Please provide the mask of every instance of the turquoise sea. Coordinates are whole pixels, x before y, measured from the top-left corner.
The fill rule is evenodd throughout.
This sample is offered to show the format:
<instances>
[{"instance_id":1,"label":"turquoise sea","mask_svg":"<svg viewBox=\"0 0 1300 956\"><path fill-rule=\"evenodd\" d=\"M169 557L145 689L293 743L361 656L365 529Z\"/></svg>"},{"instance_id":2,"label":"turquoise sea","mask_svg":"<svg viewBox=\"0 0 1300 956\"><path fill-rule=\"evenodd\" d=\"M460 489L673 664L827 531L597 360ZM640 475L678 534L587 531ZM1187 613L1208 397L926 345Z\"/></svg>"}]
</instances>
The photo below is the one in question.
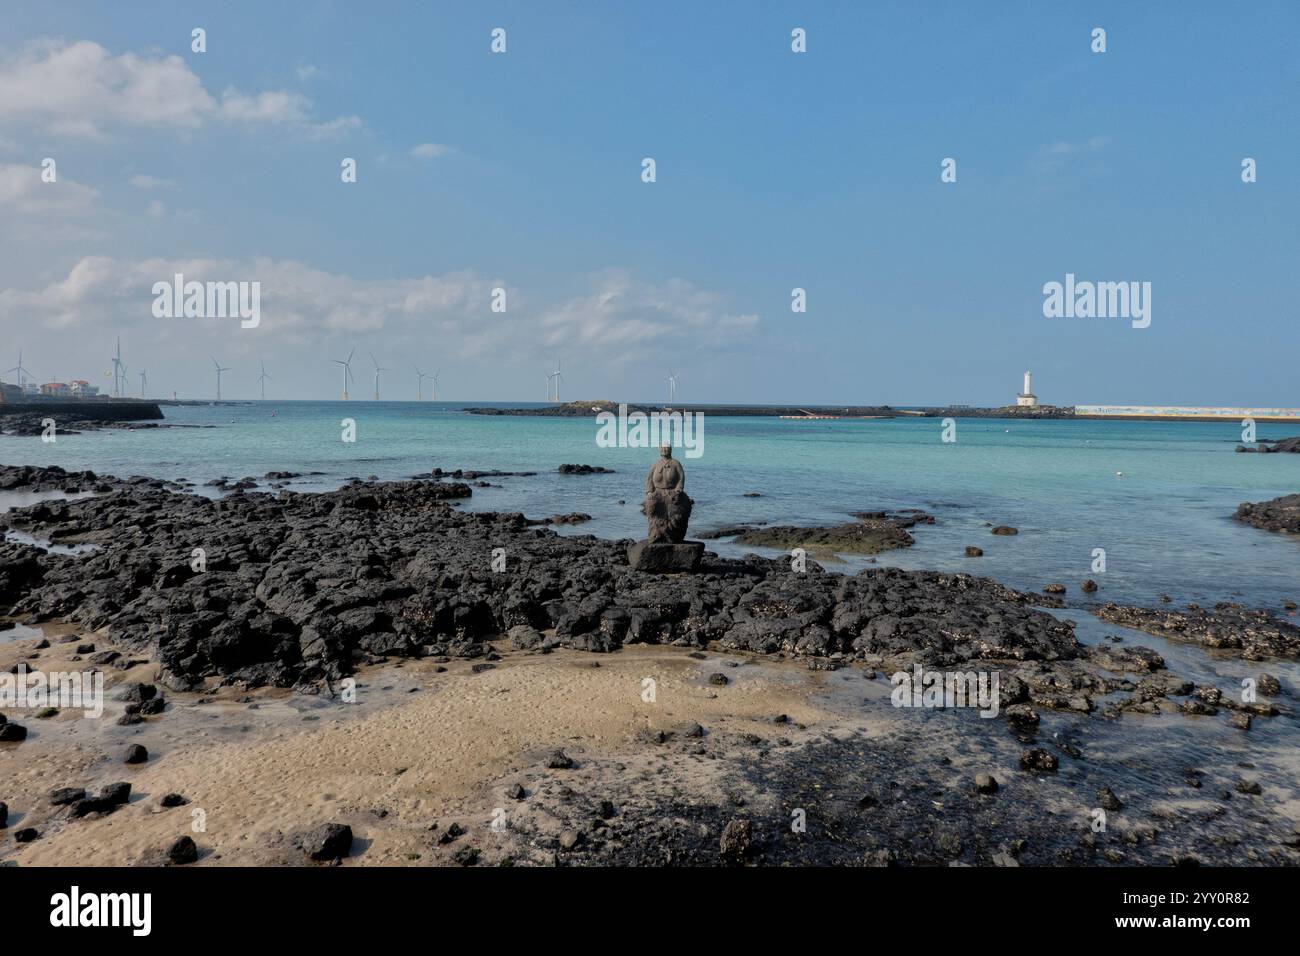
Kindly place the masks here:
<instances>
[{"instance_id":1,"label":"turquoise sea","mask_svg":"<svg viewBox=\"0 0 1300 956\"><path fill-rule=\"evenodd\" d=\"M709 417L702 458L682 458L694 504L693 530L743 522L833 523L854 511L914 507L934 513L937 524L915 528L916 546L877 557L878 564L975 572L1027 590L1061 580L1078 601L1077 583L1090 576L1102 585L1097 598L1153 606L1164 593L1180 603L1231 600L1276 610L1283 599L1300 600L1300 539L1259 531L1231 520L1237 504L1300 491L1300 455L1235 455L1240 423L959 419L955 443L943 443L937 419L796 421L759 417ZM642 536L645 522L637 508L654 449L599 448L594 420L469 415L462 404L441 402L267 402L234 405L166 407L169 423L204 427L88 432L46 444L35 438L0 437L0 460L7 464L52 464L124 476L137 474L202 483L217 476L262 476L272 469L323 473L292 484L300 490L325 489L351 477L406 478L436 467L539 472L535 477L490 478L499 488L476 489L466 509L522 511L533 518L582 510L595 520L561 532L619 538ZM613 475L561 476L554 471L560 463L584 463L616 469ZM1262 424L1259 438L1287 438L1295 426ZM1017 526L1018 537L993 537L986 522ZM357 442L341 442L343 418L356 420ZM1106 572L1092 571L1096 548L1106 550ZM983 558L963 557L970 543L984 548ZM727 555L741 550L716 542L709 546ZM853 571L865 562L853 560L832 569Z\"/></svg>"}]
</instances>

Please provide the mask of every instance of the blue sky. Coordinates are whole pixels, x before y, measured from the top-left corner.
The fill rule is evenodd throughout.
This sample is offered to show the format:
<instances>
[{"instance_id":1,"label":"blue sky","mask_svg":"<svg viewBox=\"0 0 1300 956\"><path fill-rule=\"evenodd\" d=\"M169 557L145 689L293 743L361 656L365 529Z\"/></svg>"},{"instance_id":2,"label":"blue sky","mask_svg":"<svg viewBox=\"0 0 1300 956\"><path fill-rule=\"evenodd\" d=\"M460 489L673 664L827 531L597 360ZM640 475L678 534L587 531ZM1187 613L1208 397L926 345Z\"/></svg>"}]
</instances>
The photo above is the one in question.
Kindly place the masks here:
<instances>
[{"instance_id":1,"label":"blue sky","mask_svg":"<svg viewBox=\"0 0 1300 956\"><path fill-rule=\"evenodd\" d=\"M226 396L254 396L258 361L266 361L276 398L336 397L335 359L356 347L358 379L369 380L370 351L393 370L384 398L415 397L414 364L441 370L441 399L541 401L546 371L562 356L566 397L663 400L671 366L683 401L999 404L1011 400L1027 367L1043 402L1297 405L1297 119L1299 3L1283 0L1239 8L1209 3L258 3L6 4L0 49L0 370L18 357L40 379L100 378L118 333L131 370L147 369L152 393L211 397L210 354L232 369L222 380ZM262 282L262 323L254 330L223 319L154 319L150 286L183 266L189 279ZM1044 318L1042 286L1069 273L1083 280L1152 282L1152 326L1141 330L1122 320ZM491 28L507 29L507 54L489 52ZM57 159L58 183L39 182L42 158ZM791 28L807 29L808 53L790 52ZM357 159L358 183L340 182L341 158ZM807 289L808 312L790 312L791 288ZM1241 183L1242 157L1258 161L1258 183ZM940 183L942 158L957 159L957 183ZM207 29L207 53L190 52L192 28ZM507 313L490 311L491 288L506 288ZM1107 29L1107 53L1090 52L1091 30ZM657 183L641 182L641 158L656 159Z\"/></svg>"}]
</instances>

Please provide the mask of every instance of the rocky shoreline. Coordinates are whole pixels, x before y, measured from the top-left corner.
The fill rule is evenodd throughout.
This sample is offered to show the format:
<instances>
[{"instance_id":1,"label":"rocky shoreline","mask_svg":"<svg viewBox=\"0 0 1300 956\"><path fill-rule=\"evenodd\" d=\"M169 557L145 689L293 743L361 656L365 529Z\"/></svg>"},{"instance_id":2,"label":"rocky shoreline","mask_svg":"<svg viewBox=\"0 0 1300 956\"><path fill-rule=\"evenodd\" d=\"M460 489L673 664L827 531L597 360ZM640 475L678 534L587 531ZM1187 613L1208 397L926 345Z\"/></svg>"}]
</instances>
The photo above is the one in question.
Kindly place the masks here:
<instances>
[{"instance_id":1,"label":"rocky shoreline","mask_svg":"<svg viewBox=\"0 0 1300 956\"><path fill-rule=\"evenodd\" d=\"M461 512L450 505L474 494L468 483L453 480L381 482L355 480L333 492L248 492L241 481L219 500L180 492L174 483L138 477L128 480L28 466L0 468L0 490L58 491L86 497L45 501L4 514L0 524L42 541L82 549L71 555L10 539L0 545L0 611L35 622L57 619L93 630L107 627L115 640L159 656L169 683L183 688L208 678L284 686L345 676L358 663L386 656L480 656L485 640L508 633L522 647L539 642L545 630L557 645L604 652L632 643L673 644L850 660L912 651L932 665L998 659L1062 663L1083 655L1067 624L1038 609L1061 606L1055 596L1022 593L973 575L872 567L850 577L828 573L813 561L801 572L789 558L722 559L709 551L699 574L664 576L629 569L625 542L555 534L543 526L585 521L580 513L533 520L519 513ZM1096 613L1104 619L1255 657L1300 657L1300 629L1287 622L1226 604L1207 612L1105 607ZM934 520L922 511L859 513L848 541L905 545L906 528ZM835 537L839 529L751 528L718 531L755 537L755 546L794 537L816 547L818 535Z\"/></svg>"},{"instance_id":2,"label":"rocky shoreline","mask_svg":"<svg viewBox=\"0 0 1300 956\"><path fill-rule=\"evenodd\" d=\"M40 437L48 432L46 422L52 419L55 423L57 437L74 436L83 432L114 429L119 430L134 430L179 427L167 422L86 418L59 412L45 414L0 414L0 436L21 437ZM207 426L186 426L191 427L211 427Z\"/></svg>"},{"instance_id":3,"label":"rocky shoreline","mask_svg":"<svg viewBox=\"0 0 1300 956\"><path fill-rule=\"evenodd\" d=\"M1243 502L1238 508L1234 516L1237 520L1263 530L1296 534L1300 534L1300 494L1292 494L1257 503Z\"/></svg>"},{"instance_id":4,"label":"rocky shoreline","mask_svg":"<svg viewBox=\"0 0 1300 956\"><path fill-rule=\"evenodd\" d=\"M1254 449L1240 444L1236 446L1235 451L1239 453L1300 453L1300 436L1281 439L1260 439Z\"/></svg>"},{"instance_id":5,"label":"rocky shoreline","mask_svg":"<svg viewBox=\"0 0 1300 956\"><path fill-rule=\"evenodd\" d=\"M461 513L447 503L472 495L470 486L457 481L353 482L335 491L316 494L248 493L239 485L221 500L174 492L163 482L28 468L0 470L0 488L58 489L95 495L14 509L3 523L45 542L93 546L92 552L68 556L10 540L0 551L0 605L32 621L58 619L91 629L107 628L121 643L158 654L170 685L188 686L209 677L283 686L344 676L359 662L386 655L479 656L488 637L508 633L525 644L546 629L564 646L605 652L626 643L662 643L851 658L904 648L952 661L1002 656L1028 660L1068 659L1078 653L1067 627L1031 605L1040 600L969 575L875 569L847 578L823 572L815 563L796 573L788 560L707 558L699 574L665 577L633 571L626 565L626 542L555 535L521 514Z\"/></svg>"},{"instance_id":6,"label":"rocky shoreline","mask_svg":"<svg viewBox=\"0 0 1300 956\"><path fill-rule=\"evenodd\" d=\"M38 422L52 417L62 427L77 423L85 427L101 426L112 423L160 421L165 418L157 402L137 399L107 399L73 400L42 399L34 401L14 402L0 402L0 430L5 430L12 434L29 434L12 430L16 423Z\"/></svg>"},{"instance_id":7,"label":"rocky shoreline","mask_svg":"<svg viewBox=\"0 0 1300 956\"><path fill-rule=\"evenodd\" d=\"M962 711L888 711L906 739L883 739L850 714L835 733L804 733L780 713L769 715L770 732L662 723L622 748L535 755L491 784L533 816L484 843L441 829L431 852L446 863L967 863L1300 862L1288 820L1253 808L1258 785L1227 762L1211 763L1223 742L1160 757L1162 786L1200 790L1203 778L1220 786L1212 814L1163 819L1149 795L1133 794L1132 825L1109 841L1075 822L1064 832L1032 795L1040 777L1084 815L1126 772L1103 755L1131 720L1187 720L1194 739L1249 734L1255 721L1295 721L1288 688L1270 673L1257 674L1261 698L1243 701L1232 687L1181 675L1151 648L1110 641L1091 647L1076 639L1073 623L1045 612L1060 599L1020 592L972 575L871 567L850 577L753 556L728 561L709 552L697 574L652 575L628 568L625 542L553 533L525 515L463 512L453 506L474 492L449 471L398 483L354 481L331 493L251 492L235 486L219 500L193 495L151 478L123 479L37 467L0 467L0 489L86 495L14 508L0 522L30 540L0 542L0 613L30 626L60 626L101 636L72 658L125 679L144 670L168 692L128 704L124 725L146 731L179 700L188 708L219 696L287 688L332 699L343 679L385 668L416 668L431 681L447 671L509 691L512 668L584 655L612 676L640 653L670 654L664 666L697 670L695 700L736 718L731 689L751 665L786 687L802 674L887 702L891 674L925 669L999 674L999 710L992 721ZM1107 606L1098 617L1248 659L1297 657L1300 631L1267 615L1225 605L1203 614ZM787 820L798 809L837 835L818 842L792 838ZM925 515L872 513L857 520L924 523ZM79 553L46 550L39 542L83 546Z\"/></svg>"}]
</instances>

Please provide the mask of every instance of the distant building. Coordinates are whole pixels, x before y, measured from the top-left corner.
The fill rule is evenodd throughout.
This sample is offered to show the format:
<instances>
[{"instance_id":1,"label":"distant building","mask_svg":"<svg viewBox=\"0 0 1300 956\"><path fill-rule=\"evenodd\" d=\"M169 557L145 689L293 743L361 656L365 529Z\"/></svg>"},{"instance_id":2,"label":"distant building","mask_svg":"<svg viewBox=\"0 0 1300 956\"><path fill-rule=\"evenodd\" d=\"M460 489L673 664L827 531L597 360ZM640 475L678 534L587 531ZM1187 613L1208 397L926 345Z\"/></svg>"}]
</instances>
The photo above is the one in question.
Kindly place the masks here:
<instances>
[{"instance_id":1,"label":"distant building","mask_svg":"<svg viewBox=\"0 0 1300 956\"><path fill-rule=\"evenodd\" d=\"M1032 393L1031 378L1031 371L1025 371L1024 378L1023 392L1017 396L1017 406L1024 407L1032 407L1038 404L1037 396Z\"/></svg>"},{"instance_id":2,"label":"distant building","mask_svg":"<svg viewBox=\"0 0 1300 956\"><path fill-rule=\"evenodd\" d=\"M40 386L33 382L28 381L22 387L22 392L25 397L34 397L41 394Z\"/></svg>"},{"instance_id":3,"label":"distant building","mask_svg":"<svg viewBox=\"0 0 1300 956\"><path fill-rule=\"evenodd\" d=\"M19 386L6 383L0 383L0 401L7 402L21 402L23 399L23 391Z\"/></svg>"},{"instance_id":4,"label":"distant building","mask_svg":"<svg viewBox=\"0 0 1300 956\"><path fill-rule=\"evenodd\" d=\"M67 397L71 397L72 393L70 386L68 384L59 382L41 384L40 389L40 394L44 396L62 398Z\"/></svg>"},{"instance_id":5,"label":"distant building","mask_svg":"<svg viewBox=\"0 0 1300 956\"><path fill-rule=\"evenodd\" d=\"M71 394L76 397L83 398L88 398L97 396L99 392L99 387L91 384L85 380L74 380L70 383L71 389Z\"/></svg>"}]
</instances>

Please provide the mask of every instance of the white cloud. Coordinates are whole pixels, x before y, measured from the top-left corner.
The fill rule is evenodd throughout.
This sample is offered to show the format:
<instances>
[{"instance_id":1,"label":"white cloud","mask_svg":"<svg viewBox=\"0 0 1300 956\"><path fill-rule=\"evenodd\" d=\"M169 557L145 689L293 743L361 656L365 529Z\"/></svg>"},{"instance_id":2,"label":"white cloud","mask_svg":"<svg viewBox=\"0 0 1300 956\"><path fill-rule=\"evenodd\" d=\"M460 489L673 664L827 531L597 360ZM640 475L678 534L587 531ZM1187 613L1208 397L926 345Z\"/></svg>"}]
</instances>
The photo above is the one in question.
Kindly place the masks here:
<instances>
[{"instance_id":1,"label":"white cloud","mask_svg":"<svg viewBox=\"0 0 1300 956\"><path fill-rule=\"evenodd\" d=\"M130 177L129 182L135 188L143 190L174 190L178 188L174 181L149 175L141 174Z\"/></svg>"},{"instance_id":2,"label":"white cloud","mask_svg":"<svg viewBox=\"0 0 1300 956\"><path fill-rule=\"evenodd\" d=\"M1102 136L1093 136L1087 140L1077 143L1066 141L1060 141L1046 145L1039 151L1045 156L1065 156L1083 152L1094 152L1103 148L1109 143L1109 138Z\"/></svg>"},{"instance_id":3,"label":"white cloud","mask_svg":"<svg viewBox=\"0 0 1300 956\"><path fill-rule=\"evenodd\" d=\"M354 115L339 117L323 123L310 124L305 128L309 134L317 138L328 138L360 128L363 124L360 118Z\"/></svg>"},{"instance_id":4,"label":"white cloud","mask_svg":"<svg viewBox=\"0 0 1300 956\"><path fill-rule=\"evenodd\" d=\"M292 260L160 259L133 261L87 256L74 265L66 277L35 290L0 289L0 314L21 315L34 324L51 329L147 328L151 339L181 339L238 333L221 319L158 320L152 317L152 285L181 273L187 281L260 281L262 318L257 341L322 348L328 341L350 342L359 336L383 333L386 347L395 352L435 342L439 353L451 357L490 356L494 361L532 359L539 349L560 347L614 363L645 358L645 349L687 349L742 340L754 332L758 316L733 314L724 309L721 297L680 280L649 284L616 270L595 276L591 294L534 310L519 291L471 270L410 278L361 279L323 271ZM508 309L504 314L491 312L492 288L506 286Z\"/></svg>"},{"instance_id":5,"label":"white cloud","mask_svg":"<svg viewBox=\"0 0 1300 956\"><path fill-rule=\"evenodd\" d=\"M41 167L15 164L0 164L0 209L23 213L84 210L93 205L99 193L93 188L60 177L54 182L43 182Z\"/></svg>"},{"instance_id":6,"label":"white cloud","mask_svg":"<svg viewBox=\"0 0 1300 956\"><path fill-rule=\"evenodd\" d=\"M757 314L735 314L724 309L723 297L676 278L657 284L637 280L624 270L613 270L597 276L592 294L571 300L545 311L541 320L545 346L578 345L629 355L636 346L692 348L703 345L716 345L745 338L754 331L759 321Z\"/></svg>"},{"instance_id":7,"label":"white cloud","mask_svg":"<svg viewBox=\"0 0 1300 956\"><path fill-rule=\"evenodd\" d=\"M242 94L233 88L228 88L221 94L220 115L226 119L248 122L304 123L311 106L311 100L300 94L278 91L264 92L250 96Z\"/></svg>"},{"instance_id":8,"label":"white cloud","mask_svg":"<svg viewBox=\"0 0 1300 956\"><path fill-rule=\"evenodd\" d=\"M451 148L442 144L430 143L424 143L416 146L410 151L413 157L428 159L439 158L451 152Z\"/></svg>"},{"instance_id":9,"label":"white cloud","mask_svg":"<svg viewBox=\"0 0 1300 956\"><path fill-rule=\"evenodd\" d=\"M93 41L40 41L0 66L0 123L31 123L45 131L65 136L96 138L115 126L196 129L214 118L237 123L269 123L301 127L310 132L335 132L360 125L357 117L345 117L319 124L310 118L312 102L300 94L278 91L243 94L231 87L215 98L181 56L142 56L130 52L115 56Z\"/></svg>"}]
</instances>

